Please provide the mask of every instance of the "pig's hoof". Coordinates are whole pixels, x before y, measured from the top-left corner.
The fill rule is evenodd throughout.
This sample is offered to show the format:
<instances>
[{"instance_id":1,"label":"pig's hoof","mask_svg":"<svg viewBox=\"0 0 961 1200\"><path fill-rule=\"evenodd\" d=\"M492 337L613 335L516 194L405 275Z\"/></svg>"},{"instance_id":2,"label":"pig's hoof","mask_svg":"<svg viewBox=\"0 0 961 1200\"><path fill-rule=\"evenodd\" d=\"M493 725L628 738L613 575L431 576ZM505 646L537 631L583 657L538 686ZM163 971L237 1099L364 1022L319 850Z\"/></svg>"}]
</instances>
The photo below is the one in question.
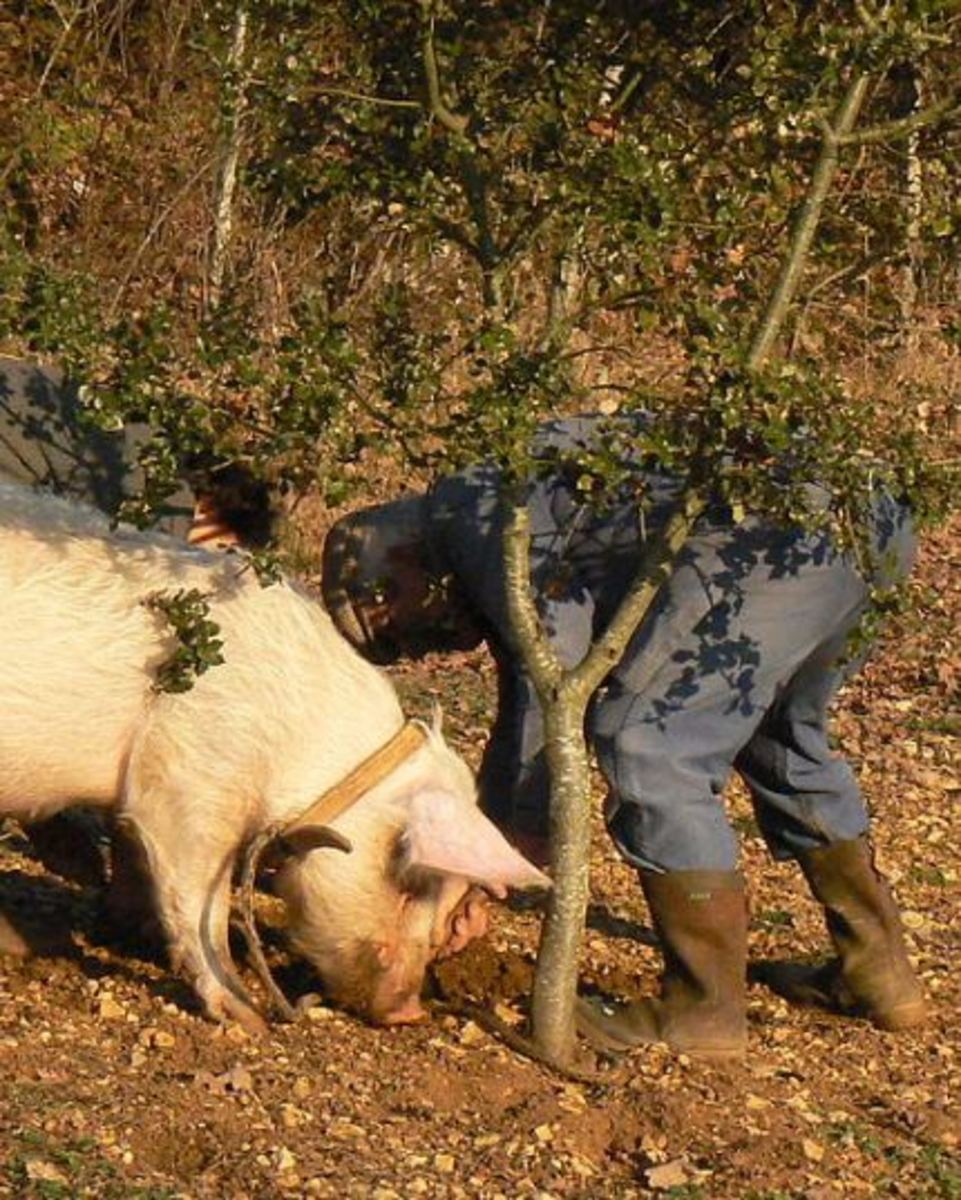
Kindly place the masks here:
<instances>
[{"instance_id":1,"label":"pig's hoof","mask_svg":"<svg viewBox=\"0 0 961 1200\"><path fill-rule=\"evenodd\" d=\"M235 1022L248 1034L255 1037L260 1037L266 1034L269 1029L268 1023L260 1013L250 1005L235 997L227 995L223 999L216 1013L210 1014L222 1022Z\"/></svg>"},{"instance_id":2,"label":"pig's hoof","mask_svg":"<svg viewBox=\"0 0 961 1200\"><path fill-rule=\"evenodd\" d=\"M235 1019L240 1026L250 1035L257 1038L265 1036L269 1031L270 1027L267 1021L259 1014L251 1010L242 1015L238 1014Z\"/></svg>"}]
</instances>

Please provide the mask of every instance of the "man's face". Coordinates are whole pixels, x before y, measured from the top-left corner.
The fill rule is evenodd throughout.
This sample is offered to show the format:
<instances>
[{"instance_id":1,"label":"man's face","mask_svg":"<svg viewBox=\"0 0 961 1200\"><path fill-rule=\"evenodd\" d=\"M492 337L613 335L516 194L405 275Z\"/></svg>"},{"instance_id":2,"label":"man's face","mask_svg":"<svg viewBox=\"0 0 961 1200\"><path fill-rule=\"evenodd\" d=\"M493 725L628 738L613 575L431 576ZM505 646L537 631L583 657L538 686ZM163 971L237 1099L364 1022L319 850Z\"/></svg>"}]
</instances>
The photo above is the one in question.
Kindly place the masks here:
<instances>
[{"instance_id":1,"label":"man's face","mask_svg":"<svg viewBox=\"0 0 961 1200\"><path fill-rule=\"evenodd\" d=\"M381 662L391 662L402 656L417 657L431 651L473 649L483 640L483 632L453 579L438 579L427 569L417 548L413 546L398 546L389 551L386 577L375 585L369 598L355 601L354 608L367 636L370 656Z\"/></svg>"}]
</instances>

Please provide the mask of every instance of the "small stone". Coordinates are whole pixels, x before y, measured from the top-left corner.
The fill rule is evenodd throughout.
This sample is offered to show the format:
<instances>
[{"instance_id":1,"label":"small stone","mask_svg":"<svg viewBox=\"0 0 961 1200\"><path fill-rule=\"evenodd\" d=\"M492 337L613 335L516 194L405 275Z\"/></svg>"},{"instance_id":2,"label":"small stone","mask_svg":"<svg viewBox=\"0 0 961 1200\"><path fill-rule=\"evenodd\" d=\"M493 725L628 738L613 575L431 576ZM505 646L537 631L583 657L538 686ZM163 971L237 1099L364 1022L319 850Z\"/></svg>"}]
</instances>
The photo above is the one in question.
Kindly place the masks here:
<instances>
[{"instance_id":1,"label":"small stone","mask_svg":"<svg viewBox=\"0 0 961 1200\"><path fill-rule=\"evenodd\" d=\"M554 1132L552 1126L548 1124L542 1124L534 1129L535 1138L542 1144L547 1144L554 1140Z\"/></svg>"},{"instance_id":2,"label":"small stone","mask_svg":"<svg viewBox=\"0 0 961 1200\"><path fill-rule=\"evenodd\" d=\"M498 1001L494 1006L494 1015L509 1026L515 1026L521 1023L524 1019L522 1014L502 1001Z\"/></svg>"},{"instance_id":3,"label":"small stone","mask_svg":"<svg viewBox=\"0 0 961 1200\"><path fill-rule=\"evenodd\" d=\"M476 1045L485 1041L487 1036L483 1029L474 1022L468 1020L460 1031L459 1040L462 1045L469 1046Z\"/></svg>"},{"instance_id":4,"label":"small stone","mask_svg":"<svg viewBox=\"0 0 961 1200\"><path fill-rule=\"evenodd\" d=\"M825 1149L821 1144L811 1139L802 1139L802 1150L806 1158L810 1161L818 1163L822 1161L825 1155Z\"/></svg>"},{"instance_id":5,"label":"small stone","mask_svg":"<svg viewBox=\"0 0 961 1200\"><path fill-rule=\"evenodd\" d=\"M285 1146L280 1146L277 1151L275 1164L278 1173L283 1174L293 1171L296 1167L296 1159L292 1152Z\"/></svg>"},{"instance_id":6,"label":"small stone","mask_svg":"<svg viewBox=\"0 0 961 1200\"><path fill-rule=\"evenodd\" d=\"M98 1004L98 1013L101 1019L108 1020L116 1020L126 1018L126 1011L109 992L101 997Z\"/></svg>"},{"instance_id":7,"label":"small stone","mask_svg":"<svg viewBox=\"0 0 961 1200\"><path fill-rule=\"evenodd\" d=\"M574 1173L584 1179L591 1178L597 1173L595 1167L590 1161L577 1155L573 1155L570 1161L570 1166Z\"/></svg>"},{"instance_id":8,"label":"small stone","mask_svg":"<svg viewBox=\"0 0 961 1200\"><path fill-rule=\"evenodd\" d=\"M309 1114L296 1106L291 1104L283 1104L281 1107L281 1122L285 1128L291 1129L300 1127L309 1122L310 1118Z\"/></svg>"},{"instance_id":9,"label":"small stone","mask_svg":"<svg viewBox=\"0 0 961 1200\"><path fill-rule=\"evenodd\" d=\"M244 1066L236 1065L217 1079L222 1082L224 1088L237 1093L251 1091L253 1084L253 1079L251 1074Z\"/></svg>"},{"instance_id":10,"label":"small stone","mask_svg":"<svg viewBox=\"0 0 961 1200\"><path fill-rule=\"evenodd\" d=\"M688 1182L688 1176L683 1159L676 1159L669 1162L649 1168L644 1173L647 1184L652 1190L669 1190L676 1187L684 1187Z\"/></svg>"},{"instance_id":11,"label":"small stone","mask_svg":"<svg viewBox=\"0 0 961 1200\"><path fill-rule=\"evenodd\" d=\"M338 1140L364 1140L367 1136L367 1131L364 1127L352 1122L342 1119L336 1119L329 1126L329 1135Z\"/></svg>"},{"instance_id":12,"label":"small stone","mask_svg":"<svg viewBox=\"0 0 961 1200\"><path fill-rule=\"evenodd\" d=\"M455 1159L453 1155L444 1153L439 1153L434 1156L433 1163L434 1167L439 1171L446 1174L452 1173L455 1168Z\"/></svg>"}]
</instances>

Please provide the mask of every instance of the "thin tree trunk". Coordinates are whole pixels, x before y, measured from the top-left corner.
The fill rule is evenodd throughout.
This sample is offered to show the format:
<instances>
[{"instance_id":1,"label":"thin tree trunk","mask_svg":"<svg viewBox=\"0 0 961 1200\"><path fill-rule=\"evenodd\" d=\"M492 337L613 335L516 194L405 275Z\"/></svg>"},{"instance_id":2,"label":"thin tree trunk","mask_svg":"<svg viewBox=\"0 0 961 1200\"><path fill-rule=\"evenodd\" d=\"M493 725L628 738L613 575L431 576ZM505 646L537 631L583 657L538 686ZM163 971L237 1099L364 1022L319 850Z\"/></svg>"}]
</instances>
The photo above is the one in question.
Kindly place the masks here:
<instances>
[{"instance_id":1,"label":"thin tree trunk","mask_svg":"<svg viewBox=\"0 0 961 1200\"><path fill-rule=\"evenodd\" d=\"M581 663L565 671L541 625L530 586L530 519L522 494L509 496L504 543L508 606L526 668L534 683L544 713L545 749L551 783L550 816L551 865L554 883L542 929L532 1001L532 1037L546 1060L561 1066L569 1065L575 1049L575 1010L580 947L589 899L589 858L591 829L590 762L584 728L587 706L597 688L623 654L631 636L642 621L703 508L704 502L693 489L685 495L660 535L652 540L636 577L612 621Z\"/></svg>"},{"instance_id":2,"label":"thin tree trunk","mask_svg":"<svg viewBox=\"0 0 961 1200\"><path fill-rule=\"evenodd\" d=\"M530 520L522 492L504 498L508 513L503 541L509 615L526 668L536 688L544 712L546 751L551 781L551 855L554 883L541 936L532 1004L533 1039L547 1061L569 1066L575 1047L575 1012L579 951L589 895L590 804L589 799L589 764L584 725L589 699L622 656L706 504L698 488L689 487L659 537L653 539L629 591L610 624L579 665L565 671L541 626L530 584ZM770 354L799 285L825 202L836 175L841 139L849 139L867 90L868 78L859 75L852 83L824 137L806 198L794 226L786 258L749 352L749 367L758 369Z\"/></svg>"},{"instance_id":3,"label":"thin tree trunk","mask_svg":"<svg viewBox=\"0 0 961 1200\"><path fill-rule=\"evenodd\" d=\"M217 182L216 206L208 290L208 305L211 310L216 309L220 303L225 276L228 253L233 231L237 178L242 146L243 125L246 106L246 83L243 77L248 29L248 11L245 4L239 4L236 10L230 51L228 55L223 144Z\"/></svg>"},{"instance_id":4,"label":"thin tree trunk","mask_svg":"<svg viewBox=\"0 0 961 1200\"><path fill-rule=\"evenodd\" d=\"M920 131L916 129L907 136L905 170L905 241L906 257L902 275L901 302L902 325L905 345L909 351L916 351L918 343L917 305L921 264L921 229L923 214L923 173L919 149ZM914 91L912 107L916 114L921 108L923 99L922 83L919 74L914 70L912 79Z\"/></svg>"},{"instance_id":5,"label":"thin tree trunk","mask_svg":"<svg viewBox=\"0 0 961 1200\"><path fill-rule=\"evenodd\" d=\"M562 1066L570 1064L575 1046L575 1007L580 948L590 894L590 846L591 834L590 767L584 728L587 699L577 691L571 695L564 694L548 707L545 716L546 757L551 781L550 827L552 875L555 881L541 934L532 999L532 1029L534 1041L547 1060Z\"/></svg>"}]
</instances>

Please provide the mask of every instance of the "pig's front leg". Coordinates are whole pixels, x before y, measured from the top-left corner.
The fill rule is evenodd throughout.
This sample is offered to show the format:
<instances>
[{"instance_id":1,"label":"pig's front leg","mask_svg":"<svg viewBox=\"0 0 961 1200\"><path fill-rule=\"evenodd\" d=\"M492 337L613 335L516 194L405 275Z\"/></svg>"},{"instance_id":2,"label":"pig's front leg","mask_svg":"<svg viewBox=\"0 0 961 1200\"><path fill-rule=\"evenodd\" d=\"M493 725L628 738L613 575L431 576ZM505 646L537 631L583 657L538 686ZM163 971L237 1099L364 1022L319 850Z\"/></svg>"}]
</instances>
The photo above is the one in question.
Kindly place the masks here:
<instances>
[{"instance_id":1,"label":"pig's front leg","mask_svg":"<svg viewBox=\"0 0 961 1200\"><path fill-rule=\"evenodd\" d=\"M214 1020L234 1019L250 1031L261 1034L267 1027L233 967L228 944L231 875L237 847L231 846L226 852L222 844L213 840L206 829L192 828L190 822L176 823L176 842L170 846L170 816L156 829L135 819L136 835L142 840L150 862L159 914L167 935L172 965L189 979L202 1002L207 1015Z\"/></svg>"}]
</instances>

